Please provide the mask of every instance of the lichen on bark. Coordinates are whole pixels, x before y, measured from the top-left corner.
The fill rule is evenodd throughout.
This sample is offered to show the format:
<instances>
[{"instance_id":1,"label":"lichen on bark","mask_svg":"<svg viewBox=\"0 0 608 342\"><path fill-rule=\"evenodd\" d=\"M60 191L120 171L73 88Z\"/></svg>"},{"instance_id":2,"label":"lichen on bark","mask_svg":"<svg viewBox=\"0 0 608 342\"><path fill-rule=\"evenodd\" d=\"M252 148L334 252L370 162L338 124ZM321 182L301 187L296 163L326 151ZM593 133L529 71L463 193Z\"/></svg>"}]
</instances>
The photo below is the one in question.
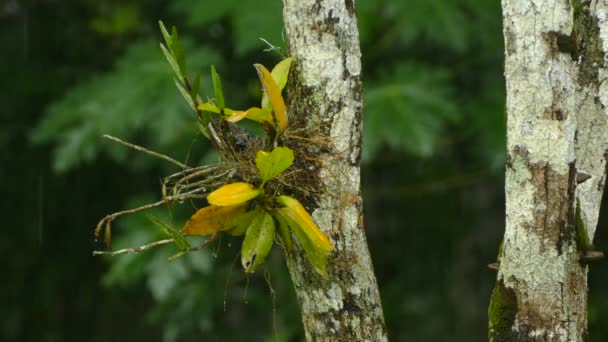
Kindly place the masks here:
<instances>
[{"instance_id":1,"label":"lichen on bark","mask_svg":"<svg viewBox=\"0 0 608 342\"><path fill-rule=\"evenodd\" d=\"M387 341L386 330L377 285L363 227L359 164L361 148L361 57L353 0L284 0L284 17L286 38L289 48L289 54L296 59L287 89L287 97L290 125L317 133L320 138L329 141L328 149L312 146L321 166L318 173L318 179L323 191L308 208L320 228L327 233L335 246L328 263L329 281L318 276L307 263L301 251L297 250L288 257L288 265L301 310L307 341Z\"/></svg>"},{"instance_id":2,"label":"lichen on bark","mask_svg":"<svg viewBox=\"0 0 608 342\"><path fill-rule=\"evenodd\" d=\"M497 282L490 304L490 341L581 341L586 335L587 290L586 285L587 267L580 262L581 246L581 227L587 232L588 239L593 240L605 178L606 152L608 145L607 114L605 104L608 97L605 83L608 29L607 22L608 5L607 1L521 0L503 0L505 51L505 74L507 85L507 118L506 227Z\"/></svg>"}]
</instances>

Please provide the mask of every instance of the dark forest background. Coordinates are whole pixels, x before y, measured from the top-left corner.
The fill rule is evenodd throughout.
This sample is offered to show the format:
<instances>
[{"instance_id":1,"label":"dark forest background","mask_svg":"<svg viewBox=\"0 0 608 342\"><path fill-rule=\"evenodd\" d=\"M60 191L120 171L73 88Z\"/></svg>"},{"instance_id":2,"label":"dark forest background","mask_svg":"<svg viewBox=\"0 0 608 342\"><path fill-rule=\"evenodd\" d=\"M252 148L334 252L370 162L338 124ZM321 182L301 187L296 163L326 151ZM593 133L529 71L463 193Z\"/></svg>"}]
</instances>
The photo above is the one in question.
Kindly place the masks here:
<instances>
[{"instance_id":1,"label":"dark forest background","mask_svg":"<svg viewBox=\"0 0 608 342\"><path fill-rule=\"evenodd\" d=\"M299 341L304 339L295 297L280 251L275 248L266 267L247 277L236 260L241 241L225 238L215 247L168 262L166 257L176 251L171 247L113 258L94 257L93 227L105 214L159 198L159 179L175 170L169 165L100 138L107 133L198 165L214 159L188 108L173 84L171 72L161 53L157 20L178 26L185 43L190 70L203 72L202 97L212 96L209 66L214 63L222 76L227 95L234 107L245 108L258 102L260 90L252 63L275 64L281 56L258 38L284 49L280 1L95 0L0 0L0 181L2 232L0 255L5 264L0 273L0 341ZM505 134L503 60L500 1L474 0L359 0L357 7L364 67L364 127L363 184L366 230L382 297L390 336L393 341L487 341L487 307L496 274L485 266L495 260L504 227L503 179ZM608 263L593 265L590 277L590 341L608 341L608 288ZM163 235L144 215L117 221L114 248L139 245ZM599 249L608 247L608 222L603 214L596 239ZM171 212L176 227L194 210L186 203ZM168 210L157 210L155 215L168 217Z\"/></svg>"}]
</instances>

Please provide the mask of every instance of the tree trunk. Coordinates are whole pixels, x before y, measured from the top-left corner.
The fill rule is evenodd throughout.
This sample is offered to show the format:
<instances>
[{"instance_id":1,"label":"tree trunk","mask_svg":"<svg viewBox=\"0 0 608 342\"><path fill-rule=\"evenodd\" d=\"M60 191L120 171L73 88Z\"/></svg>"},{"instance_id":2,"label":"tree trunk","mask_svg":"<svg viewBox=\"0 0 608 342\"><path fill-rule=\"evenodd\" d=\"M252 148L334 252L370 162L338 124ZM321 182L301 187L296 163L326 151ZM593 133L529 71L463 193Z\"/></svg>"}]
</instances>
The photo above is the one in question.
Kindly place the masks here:
<instances>
[{"instance_id":1,"label":"tree trunk","mask_svg":"<svg viewBox=\"0 0 608 342\"><path fill-rule=\"evenodd\" d=\"M360 190L361 117L362 110L360 73L361 69L359 41L354 10L354 0L283 0L285 29L290 55L295 57L295 67L291 74L288 89L288 101L290 124L307 128L329 138L331 145L330 151L320 151L318 157L322 167L318 175L324 191L316 200L317 207L312 211L312 216L323 231L329 235L335 247L328 261L329 280L325 280L316 274L301 251L294 253L287 261L301 310L307 341L387 341L381 302L364 231Z\"/></svg>"},{"instance_id":2,"label":"tree trunk","mask_svg":"<svg viewBox=\"0 0 608 342\"><path fill-rule=\"evenodd\" d=\"M507 86L507 106L506 227L497 281L489 307L489 341L583 341L587 332L587 258L597 222L604 183L608 143L607 113L608 95L606 60L608 49L608 1L562 0L502 0L506 54L505 71Z\"/></svg>"}]
</instances>

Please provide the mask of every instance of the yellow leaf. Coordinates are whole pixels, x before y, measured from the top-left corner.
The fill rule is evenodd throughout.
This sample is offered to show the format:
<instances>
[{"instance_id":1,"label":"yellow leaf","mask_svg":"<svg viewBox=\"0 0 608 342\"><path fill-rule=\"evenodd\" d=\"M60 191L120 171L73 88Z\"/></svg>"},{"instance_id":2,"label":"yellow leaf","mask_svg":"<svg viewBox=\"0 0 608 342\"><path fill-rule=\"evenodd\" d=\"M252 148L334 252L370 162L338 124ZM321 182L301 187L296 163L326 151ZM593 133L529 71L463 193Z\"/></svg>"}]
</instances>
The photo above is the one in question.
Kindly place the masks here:
<instances>
[{"instance_id":1,"label":"yellow leaf","mask_svg":"<svg viewBox=\"0 0 608 342\"><path fill-rule=\"evenodd\" d=\"M279 223L279 232L281 232L281 227L288 226L294 234L302 247L309 261L315 270L322 276L327 279L328 275L326 268L328 257L330 252L324 250L307 235L306 230L292 219L293 216L290 209L286 207L274 210L274 215Z\"/></svg>"},{"instance_id":2,"label":"yellow leaf","mask_svg":"<svg viewBox=\"0 0 608 342\"><path fill-rule=\"evenodd\" d=\"M286 106L280 90L269 71L261 64L254 64L255 67L258 73L259 78L265 92L268 96L272 105L275 119L277 123L279 129L279 133L285 130L287 126L287 119Z\"/></svg>"},{"instance_id":3,"label":"yellow leaf","mask_svg":"<svg viewBox=\"0 0 608 342\"><path fill-rule=\"evenodd\" d=\"M287 83L290 67L294 59L292 56L281 61L275 65L271 72L272 77L279 89L281 92ZM265 110L271 110L271 106L270 101L267 94L264 92L262 99L262 108Z\"/></svg>"},{"instance_id":4,"label":"yellow leaf","mask_svg":"<svg viewBox=\"0 0 608 342\"><path fill-rule=\"evenodd\" d=\"M267 111L260 108L254 107L253 107L249 109L248 108L246 117L251 120L261 123L265 122L269 122L274 125L274 119L271 113Z\"/></svg>"},{"instance_id":5,"label":"yellow leaf","mask_svg":"<svg viewBox=\"0 0 608 342\"><path fill-rule=\"evenodd\" d=\"M242 182L237 182L235 183L227 184L214 191L208 195L207 200L210 204L220 206L230 206L242 204L256 197L260 194L260 191L250 184Z\"/></svg>"},{"instance_id":6,"label":"yellow leaf","mask_svg":"<svg viewBox=\"0 0 608 342\"><path fill-rule=\"evenodd\" d=\"M331 242L325 233L321 231L305 208L301 204L299 201L289 196L282 195L277 197L277 202L285 206L287 210L283 210L282 213L295 222L309 238L313 244L324 251L329 252L333 249Z\"/></svg>"},{"instance_id":7,"label":"yellow leaf","mask_svg":"<svg viewBox=\"0 0 608 342\"><path fill-rule=\"evenodd\" d=\"M228 117L227 116L226 121L231 122L237 122L241 120L246 117L247 113L247 111L232 111Z\"/></svg>"},{"instance_id":8,"label":"yellow leaf","mask_svg":"<svg viewBox=\"0 0 608 342\"><path fill-rule=\"evenodd\" d=\"M190 235L206 235L222 231L228 230L234 227L234 221L246 211L246 205L230 206L221 206L211 205L197 211L185 224L181 231L183 234Z\"/></svg>"},{"instance_id":9,"label":"yellow leaf","mask_svg":"<svg viewBox=\"0 0 608 342\"><path fill-rule=\"evenodd\" d=\"M236 111L225 108L225 113L229 116L225 119L230 122L237 122L245 118L261 123L267 121L274 124L274 119L271 114L271 113L260 108L253 107L243 111Z\"/></svg>"}]
</instances>

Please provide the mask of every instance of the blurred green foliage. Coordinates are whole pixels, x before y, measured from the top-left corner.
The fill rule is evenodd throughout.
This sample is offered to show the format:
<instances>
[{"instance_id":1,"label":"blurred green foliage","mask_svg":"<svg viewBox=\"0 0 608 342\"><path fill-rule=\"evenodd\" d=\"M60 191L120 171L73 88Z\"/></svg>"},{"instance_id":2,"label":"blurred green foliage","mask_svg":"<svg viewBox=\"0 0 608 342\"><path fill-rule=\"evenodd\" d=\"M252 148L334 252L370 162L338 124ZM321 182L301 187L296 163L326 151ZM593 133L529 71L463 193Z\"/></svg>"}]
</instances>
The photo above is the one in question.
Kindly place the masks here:
<instances>
[{"instance_id":1,"label":"blurred green foliage","mask_svg":"<svg viewBox=\"0 0 608 342\"><path fill-rule=\"evenodd\" d=\"M167 257L177 251L173 245L140 254L110 258L92 257L92 229L105 214L159 198L159 179L175 170L169 165L99 138L108 133L196 165L213 159L206 142L199 134L192 114L173 84L171 72L161 53L157 20L177 25L184 40L190 73L203 72L202 98L213 97L208 65L216 63L228 101L236 109L257 103L260 91L252 63L273 64L280 59L259 37L286 51L282 31L280 0L237 1L135 0L123 1L68 0L59 2L9 0L0 6L0 86L0 121L0 188L5 199L0 204L8 237L0 240L0 251L9 263L0 305L0 338L4 341L104 341L119 340L300 341L303 333L290 280L278 248L270 254L267 268L248 278L236 263L241 240L226 238L212 248L168 262ZM356 2L364 67L364 152L363 183L368 238L383 299L390 338L396 341L486 341L486 310L495 275L483 265L493 261L504 227L503 165L505 140L503 57L500 6L499 1L466 0L361 0ZM592 341L606 341L608 331L600 325L606 313L608 294L601 284L608 276L604 265L591 272L590 324ZM114 248L137 245L163 236L161 231L142 215L117 221ZM189 203L154 212L178 228L194 210L194 204ZM606 245L608 226L602 220L596 245Z\"/></svg>"}]
</instances>

